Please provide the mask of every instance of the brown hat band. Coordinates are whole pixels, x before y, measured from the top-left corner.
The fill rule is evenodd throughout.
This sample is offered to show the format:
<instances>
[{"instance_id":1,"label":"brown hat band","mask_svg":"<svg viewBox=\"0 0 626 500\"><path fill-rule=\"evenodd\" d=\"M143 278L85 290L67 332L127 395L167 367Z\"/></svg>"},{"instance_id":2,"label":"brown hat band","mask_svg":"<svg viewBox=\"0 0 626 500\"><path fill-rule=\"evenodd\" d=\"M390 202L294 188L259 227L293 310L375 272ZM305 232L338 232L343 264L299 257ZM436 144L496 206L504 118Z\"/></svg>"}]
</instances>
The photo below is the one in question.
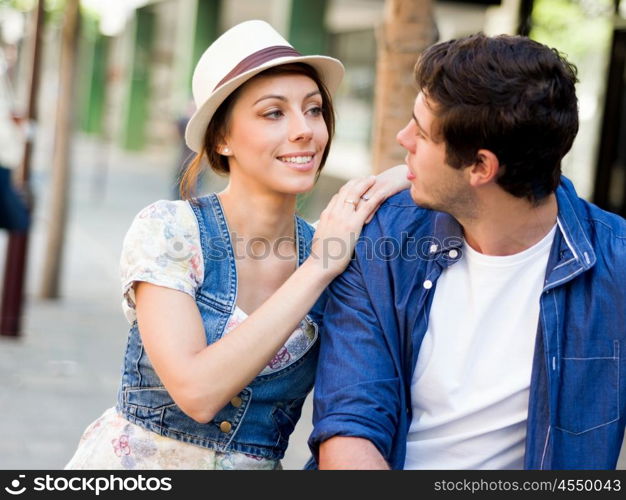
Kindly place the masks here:
<instances>
[{"instance_id":1,"label":"brown hat band","mask_svg":"<svg viewBox=\"0 0 626 500\"><path fill-rule=\"evenodd\" d=\"M281 46L271 46L258 51L246 57L236 66L215 86L214 91L228 81L232 79L273 59L290 56L295 57L300 57L303 55L291 47Z\"/></svg>"}]
</instances>

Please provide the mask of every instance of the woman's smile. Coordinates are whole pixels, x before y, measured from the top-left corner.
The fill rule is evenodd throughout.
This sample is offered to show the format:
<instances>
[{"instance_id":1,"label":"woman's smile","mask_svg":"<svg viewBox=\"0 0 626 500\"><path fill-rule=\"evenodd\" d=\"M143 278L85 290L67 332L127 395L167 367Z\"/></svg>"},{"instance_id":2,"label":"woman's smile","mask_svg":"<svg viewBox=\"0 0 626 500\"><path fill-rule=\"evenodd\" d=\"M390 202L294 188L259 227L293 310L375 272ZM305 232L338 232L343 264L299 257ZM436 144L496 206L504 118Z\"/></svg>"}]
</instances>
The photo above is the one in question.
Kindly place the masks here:
<instances>
[{"instance_id":1,"label":"woman's smile","mask_svg":"<svg viewBox=\"0 0 626 500\"><path fill-rule=\"evenodd\" d=\"M276 158L280 161L285 165L297 171L303 172L307 172L315 168L315 153L311 152L300 152L296 153L291 153L279 156Z\"/></svg>"}]
</instances>

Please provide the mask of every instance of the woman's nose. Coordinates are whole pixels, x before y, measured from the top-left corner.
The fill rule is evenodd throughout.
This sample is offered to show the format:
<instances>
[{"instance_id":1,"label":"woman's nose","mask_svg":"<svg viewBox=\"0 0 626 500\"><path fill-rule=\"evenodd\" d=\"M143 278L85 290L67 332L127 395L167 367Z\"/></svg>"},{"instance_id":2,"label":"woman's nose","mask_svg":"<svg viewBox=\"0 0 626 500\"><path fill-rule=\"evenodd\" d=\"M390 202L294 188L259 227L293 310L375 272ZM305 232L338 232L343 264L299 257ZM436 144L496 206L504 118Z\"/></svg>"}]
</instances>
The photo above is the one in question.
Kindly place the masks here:
<instances>
[{"instance_id":1,"label":"woman's nose","mask_svg":"<svg viewBox=\"0 0 626 500\"><path fill-rule=\"evenodd\" d=\"M290 141L307 141L311 139L313 135L313 130L311 126L308 122L306 115L302 114L295 114L292 120L290 126Z\"/></svg>"}]
</instances>

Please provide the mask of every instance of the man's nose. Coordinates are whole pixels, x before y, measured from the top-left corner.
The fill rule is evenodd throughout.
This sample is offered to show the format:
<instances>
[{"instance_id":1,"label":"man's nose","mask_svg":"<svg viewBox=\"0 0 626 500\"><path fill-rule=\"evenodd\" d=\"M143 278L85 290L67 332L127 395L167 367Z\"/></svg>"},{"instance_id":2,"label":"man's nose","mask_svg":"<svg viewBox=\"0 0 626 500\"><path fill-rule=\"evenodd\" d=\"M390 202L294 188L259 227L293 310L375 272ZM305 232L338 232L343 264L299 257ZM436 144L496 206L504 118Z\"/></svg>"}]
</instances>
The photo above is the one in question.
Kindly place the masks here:
<instances>
[{"instance_id":1,"label":"man's nose","mask_svg":"<svg viewBox=\"0 0 626 500\"><path fill-rule=\"evenodd\" d=\"M396 138L397 142L404 148L408 150L410 145L409 138L409 129L411 125L410 121L406 126L397 133Z\"/></svg>"}]
</instances>

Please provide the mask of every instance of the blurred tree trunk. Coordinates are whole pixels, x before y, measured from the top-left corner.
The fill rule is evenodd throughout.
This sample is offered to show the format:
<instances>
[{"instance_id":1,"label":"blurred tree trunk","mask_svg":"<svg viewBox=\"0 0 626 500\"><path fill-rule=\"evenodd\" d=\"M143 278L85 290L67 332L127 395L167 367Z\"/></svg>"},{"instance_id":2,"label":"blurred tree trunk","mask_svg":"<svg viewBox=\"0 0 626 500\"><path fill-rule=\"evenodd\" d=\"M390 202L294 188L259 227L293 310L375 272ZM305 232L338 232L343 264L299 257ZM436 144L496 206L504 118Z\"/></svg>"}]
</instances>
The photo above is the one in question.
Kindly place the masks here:
<instances>
[{"instance_id":1,"label":"blurred tree trunk","mask_svg":"<svg viewBox=\"0 0 626 500\"><path fill-rule=\"evenodd\" d=\"M419 53L437 40L437 29L434 18L433 9L434 0L386 0L384 20L377 33L378 51L375 97L375 114L373 132L373 172L377 173L404 161L405 152L397 143L395 137L398 131L404 127L410 118L417 91L413 74L413 69Z\"/></svg>"},{"instance_id":2,"label":"blurred tree trunk","mask_svg":"<svg viewBox=\"0 0 626 500\"><path fill-rule=\"evenodd\" d=\"M70 158L70 141L72 129L73 107L73 94L77 57L77 45L79 29L79 0L67 0L62 31L59 86L56 116L54 150L52 161L52 193L50 209L48 213L50 220L46 256L43 272L43 280L40 294L42 298L58 298L64 240L66 228Z\"/></svg>"}]
</instances>

